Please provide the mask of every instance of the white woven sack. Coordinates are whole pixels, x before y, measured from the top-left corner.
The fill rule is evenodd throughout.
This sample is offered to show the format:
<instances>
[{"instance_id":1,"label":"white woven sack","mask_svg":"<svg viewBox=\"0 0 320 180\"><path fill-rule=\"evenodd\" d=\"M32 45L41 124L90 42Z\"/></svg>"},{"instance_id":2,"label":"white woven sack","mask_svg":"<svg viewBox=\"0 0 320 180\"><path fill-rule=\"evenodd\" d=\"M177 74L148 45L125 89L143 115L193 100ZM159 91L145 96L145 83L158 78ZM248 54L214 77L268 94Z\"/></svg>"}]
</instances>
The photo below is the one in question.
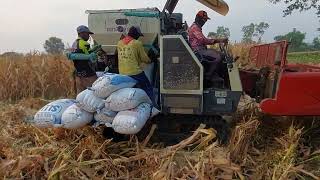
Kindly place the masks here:
<instances>
[{"instance_id":1,"label":"white woven sack","mask_svg":"<svg viewBox=\"0 0 320 180\"><path fill-rule=\"evenodd\" d=\"M104 100L100 98L95 96L93 93L93 91L86 89L88 90L85 90L79 94L78 95L76 99L78 103L77 102L78 107L79 107L88 112L89 112L93 113L102 109L103 107L104 109Z\"/></svg>"},{"instance_id":2,"label":"white woven sack","mask_svg":"<svg viewBox=\"0 0 320 180\"><path fill-rule=\"evenodd\" d=\"M98 78L103 76L104 74L104 72L102 71L97 71L96 74Z\"/></svg>"},{"instance_id":3,"label":"white woven sack","mask_svg":"<svg viewBox=\"0 0 320 180\"><path fill-rule=\"evenodd\" d=\"M160 110L156 109L158 108L153 107L152 110L151 114L151 118L152 118L156 116L161 113Z\"/></svg>"},{"instance_id":4,"label":"white woven sack","mask_svg":"<svg viewBox=\"0 0 320 180\"><path fill-rule=\"evenodd\" d=\"M86 111L78 107L76 104L73 105L66 109L62 115L61 122L61 127L68 129L76 129L81 128L85 126L93 120L93 114ZM57 127L59 127L58 125Z\"/></svg>"},{"instance_id":5,"label":"white woven sack","mask_svg":"<svg viewBox=\"0 0 320 180\"><path fill-rule=\"evenodd\" d=\"M101 111L94 114L94 118L96 122L95 125L100 125L108 123L112 123L113 121L113 120L117 114L117 112L111 111L105 108L104 107Z\"/></svg>"},{"instance_id":6,"label":"white woven sack","mask_svg":"<svg viewBox=\"0 0 320 180\"><path fill-rule=\"evenodd\" d=\"M114 131L121 134L125 134L130 135L137 134L143 128L150 116L151 110L151 105L147 103L142 103L144 104L140 104L137 108L131 110L119 112L113 121L112 125L110 124L105 124L109 127L113 127Z\"/></svg>"},{"instance_id":7,"label":"white woven sack","mask_svg":"<svg viewBox=\"0 0 320 180\"><path fill-rule=\"evenodd\" d=\"M32 122L31 123L40 128L48 128L52 127L56 124L61 124L61 117L63 113L65 110L76 102L75 100L67 99L62 99L50 103L45 106L36 113Z\"/></svg>"},{"instance_id":8,"label":"white woven sack","mask_svg":"<svg viewBox=\"0 0 320 180\"><path fill-rule=\"evenodd\" d=\"M141 89L135 88L123 88L125 89L121 89L111 94L107 99L105 105L106 108L117 112L123 111L135 108L142 103L145 103L152 104L152 102L146 93L146 92Z\"/></svg>"},{"instance_id":9,"label":"white woven sack","mask_svg":"<svg viewBox=\"0 0 320 180\"><path fill-rule=\"evenodd\" d=\"M94 91L94 94L98 97L105 99L106 98L112 93L120 89L125 88L130 88L135 86L136 84L136 80L128 76L116 74L106 73L95 81L90 89Z\"/></svg>"}]
</instances>

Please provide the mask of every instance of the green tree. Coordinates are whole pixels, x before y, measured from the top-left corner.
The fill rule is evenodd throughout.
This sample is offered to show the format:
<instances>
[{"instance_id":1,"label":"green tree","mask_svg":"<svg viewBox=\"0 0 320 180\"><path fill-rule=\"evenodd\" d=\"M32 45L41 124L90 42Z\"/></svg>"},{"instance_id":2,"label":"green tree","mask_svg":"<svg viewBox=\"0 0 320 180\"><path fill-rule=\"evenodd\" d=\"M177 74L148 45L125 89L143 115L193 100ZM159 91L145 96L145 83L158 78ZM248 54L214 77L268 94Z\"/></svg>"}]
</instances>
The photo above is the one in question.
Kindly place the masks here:
<instances>
[{"instance_id":1,"label":"green tree","mask_svg":"<svg viewBox=\"0 0 320 180\"><path fill-rule=\"evenodd\" d=\"M307 50L308 45L304 42L306 35L306 33L303 33L299 31L295 28L294 27L293 31L288 33L284 35L280 35L275 37L274 40L278 41L285 40L289 41L290 43L289 51L300 51Z\"/></svg>"},{"instance_id":2,"label":"green tree","mask_svg":"<svg viewBox=\"0 0 320 180\"><path fill-rule=\"evenodd\" d=\"M260 22L259 24L250 23L252 24L245 26L242 28L243 36L242 41L245 43L251 43L256 42L261 43L263 35L264 35L266 31L270 26L268 23L264 22ZM255 42L254 38L257 38Z\"/></svg>"},{"instance_id":3,"label":"green tree","mask_svg":"<svg viewBox=\"0 0 320 180\"><path fill-rule=\"evenodd\" d=\"M284 16L290 15L295 11L300 11L298 12L307 11L313 9L317 10L316 11L316 15L320 18L320 0L267 0L275 4L276 4L281 2L286 4L287 6L285 10L282 12L284 12ZM316 29L319 31L320 31L320 28Z\"/></svg>"},{"instance_id":4,"label":"green tree","mask_svg":"<svg viewBox=\"0 0 320 180\"><path fill-rule=\"evenodd\" d=\"M221 26L220 25L217 29L217 33L216 34L218 38L229 38L230 36L230 32L229 28Z\"/></svg>"},{"instance_id":5,"label":"green tree","mask_svg":"<svg viewBox=\"0 0 320 180\"><path fill-rule=\"evenodd\" d=\"M216 32L209 32L208 37L211 38L229 38L230 36L230 32L229 28L223 26L219 26L218 25L217 30Z\"/></svg>"},{"instance_id":6,"label":"green tree","mask_svg":"<svg viewBox=\"0 0 320 180\"><path fill-rule=\"evenodd\" d=\"M255 25L255 31L254 36L258 38L258 43L261 43L262 42L262 38L266 31L270 26L268 23L262 22L260 23Z\"/></svg>"},{"instance_id":7,"label":"green tree","mask_svg":"<svg viewBox=\"0 0 320 180\"><path fill-rule=\"evenodd\" d=\"M301 11L299 12L306 11L312 9L316 9L317 12L316 13L319 17L320 13L320 1L318 0L268 0L271 2L276 4L277 3L282 2L286 4L287 6L285 10L284 11L284 16L286 16L292 14L292 12L297 11Z\"/></svg>"},{"instance_id":8,"label":"green tree","mask_svg":"<svg viewBox=\"0 0 320 180\"><path fill-rule=\"evenodd\" d=\"M242 30L243 34L242 42L243 41L245 43L252 43L253 41L253 39L255 31L255 24L253 23L249 24L251 25L243 26Z\"/></svg>"},{"instance_id":9,"label":"green tree","mask_svg":"<svg viewBox=\"0 0 320 180\"><path fill-rule=\"evenodd\" d=\"M319 37L315 37L317 38L314 38L313 43L313 48L316 50L320 50L320 38Z\"/></svg>"},{"instance_id":10,"label":"green tree","mask_svg":"<svg viewBox=\"0 0 320 180\"><path fill-rule=\"evenodd\" d=\"M61 54L63 51L65 47L64 42L63 44L62 39L55 37L50 37L49 39L45 41L44 48L45 49L47 53L52 54Z\"/></svg>"},{"instance_id":11,"label":"green tree","mask_svg":"<svg viewBox=\"0 0 320 180\"><path fill-rule=\"evenodd\" d=\"M208 37L211 38L216 38L217 37L217 33L215 32L209 32Z\"/></svg>"}]
</instances>

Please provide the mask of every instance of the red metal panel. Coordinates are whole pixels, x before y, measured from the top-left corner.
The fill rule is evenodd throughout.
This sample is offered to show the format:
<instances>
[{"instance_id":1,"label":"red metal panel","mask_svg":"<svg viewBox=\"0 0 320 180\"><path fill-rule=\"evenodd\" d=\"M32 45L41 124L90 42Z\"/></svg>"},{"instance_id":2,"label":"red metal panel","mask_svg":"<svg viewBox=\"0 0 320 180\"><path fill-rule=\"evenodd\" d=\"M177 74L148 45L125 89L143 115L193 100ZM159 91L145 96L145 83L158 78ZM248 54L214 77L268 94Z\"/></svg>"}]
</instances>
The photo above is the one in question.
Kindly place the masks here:
<instances>
[{"instance_id":1,"label":"red metal panel","mask_svg":"<svg viewBox=\"0 0 320 180\"><path fill-rule=\"evenodd\" d=\"M253 64L255 64L256 68L269 67L274 68L277 61L279 61L279 65L285 66L286 62L286 56L288 44L286 41L280 41L274 43L259 45L255 46L250 49L249 57L249 61Z\"/></svg>"},{"instance_id":2,"label":"red metal panel","mask_svg":"<svg viewBox=\"0 0 320 180\"><path fill-rule=\"evenodd\" d=\"M256 65L257 68L261 68L267 66L272 68L281 67L282 72L281 72L276 94L274 99L269 98L264 100L259 104L263 112L271 115L290 116L320 116L320 84L316 82L320 82L320 67L300 64L287 64L286 56L287 52L288 44L285 40L279 42L255 46L250 51L250 62Z\"/></svg>"},{"instance_id":3,"label":"red metal panel","mask_svg":"<svg viewBox=\"0 0 320 180\"><path fill-rule=\"evenodd\" d=\"M304 72L282 72L280 77L280 81L276 95L275 99L266 99L261 102L260 106L263 112L271 115L292 116L320 116L320 84L315 82L320 82L320 72L310 72L306 71Z\"/></svg>"},{"instance_id":4,"label":"red metal panel","mask_svg":"<svg viewBox=\"0 0 320 180\"><path fill-rule=\"evenodd\" d=\"M243 91L247 94L252 95L255 87L256 86L256 82L258 78L258 73L260 73L256 71L252 71L240 70L239 72L241 81L242 83Z\"/></svg>"}]
</instances>

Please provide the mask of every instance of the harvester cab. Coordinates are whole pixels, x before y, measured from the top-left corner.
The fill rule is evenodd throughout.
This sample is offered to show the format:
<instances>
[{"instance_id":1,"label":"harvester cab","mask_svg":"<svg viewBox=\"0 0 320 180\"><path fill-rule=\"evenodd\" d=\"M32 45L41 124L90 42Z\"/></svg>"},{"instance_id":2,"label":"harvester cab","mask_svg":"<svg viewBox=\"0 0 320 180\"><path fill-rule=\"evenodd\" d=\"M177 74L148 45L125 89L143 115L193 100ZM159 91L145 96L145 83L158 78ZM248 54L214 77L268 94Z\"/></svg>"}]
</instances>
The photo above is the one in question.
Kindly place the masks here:
<instances>
[{"instance_id":1,"label":"harvester cab","mask_svg":"<svg viewBox=\"0 0 320 180\"><path fill-rule=\"evenodd\" d=\"M238 69L234 62L232 57L227 51L226 46L220 45L223 54L224 60L220 68L221 79L209 86L206 86L204 76L204 66L201 59L193 52L188 42L187 29L187 25L183 20L183 14L173 12L179 0L168 0L162 12L156 8L113 10L90 10L86 12L89 14L89 27L94 33L93 38L98 44L102 45L103 50L107 53L108 60L114 62L110 70L115 73L117 72L117 44L121 37L125 34L132 25L140 27L144 36L140 39L143 43L147 51L159 52L158 56L153 56L153 64L146 67L145 72L154 86L155 93L157 96L157 101L162 113L166 118L160 120L159 130L164 129L165 133L179 125L186 131L194 131L183 124L188 124L194 128L201 123L205 123L218 131L218 135L223 139L226 135L228 131L226 122L222 119L222 115L228 115L236 111L242 92L242 87ZM229 10L228 5L222 0L196 0L222 15L226 15ZM175 118L171 119L167 116L174 114Z\"/></svg>"}]
</instances>

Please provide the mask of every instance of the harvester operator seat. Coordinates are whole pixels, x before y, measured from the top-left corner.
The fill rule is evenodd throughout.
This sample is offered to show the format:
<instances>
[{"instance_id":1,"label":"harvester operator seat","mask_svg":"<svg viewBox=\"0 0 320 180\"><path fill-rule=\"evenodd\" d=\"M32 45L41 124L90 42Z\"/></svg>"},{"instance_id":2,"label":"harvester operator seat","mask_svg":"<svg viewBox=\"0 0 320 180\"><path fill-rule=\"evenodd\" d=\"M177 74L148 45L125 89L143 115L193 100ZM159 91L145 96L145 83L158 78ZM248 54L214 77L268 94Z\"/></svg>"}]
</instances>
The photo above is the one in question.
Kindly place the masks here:
<instances>
[{"instance_id":1,"label":"harvester operator seat","mask_svg":"<svg viewBox=\"0 0 320 180\"><path fill-rule=\"evenodd\" d=\"M217 72L216 72L209 77L207 76L205 76L204 83L205 88L219 88L223 89L225 87L224 84L225 83L223 78L219 77ZM196 52L194 52L196 56L204 67L204 74L207 74L209 72L209 68L214 62L211 61L207 59L200 54L195 51Z\"/></svg>"},{"instance_id":2,"label":"harvester operator seat","mask_svg":"<svg viewBox=\"0 0 320 180\"><path fill-rule=\"evenodd\" d=\"M210 88L214 87L219 88L224 88L224 79L216 75L214 77L214 74L212 78L205 77L204 82L205 89L206 88ZM209 69L205 67L209 67L212 62L213 64L213 62L207 59L200 54L195 51L194 52L194 53L198 59L204 67L204 74L208 73ZM182 29L177 33L177 34L182 36L189 46L191 49L191 45L189 41L188 33L186 30Z\"/></svg>"}]
</instances>

